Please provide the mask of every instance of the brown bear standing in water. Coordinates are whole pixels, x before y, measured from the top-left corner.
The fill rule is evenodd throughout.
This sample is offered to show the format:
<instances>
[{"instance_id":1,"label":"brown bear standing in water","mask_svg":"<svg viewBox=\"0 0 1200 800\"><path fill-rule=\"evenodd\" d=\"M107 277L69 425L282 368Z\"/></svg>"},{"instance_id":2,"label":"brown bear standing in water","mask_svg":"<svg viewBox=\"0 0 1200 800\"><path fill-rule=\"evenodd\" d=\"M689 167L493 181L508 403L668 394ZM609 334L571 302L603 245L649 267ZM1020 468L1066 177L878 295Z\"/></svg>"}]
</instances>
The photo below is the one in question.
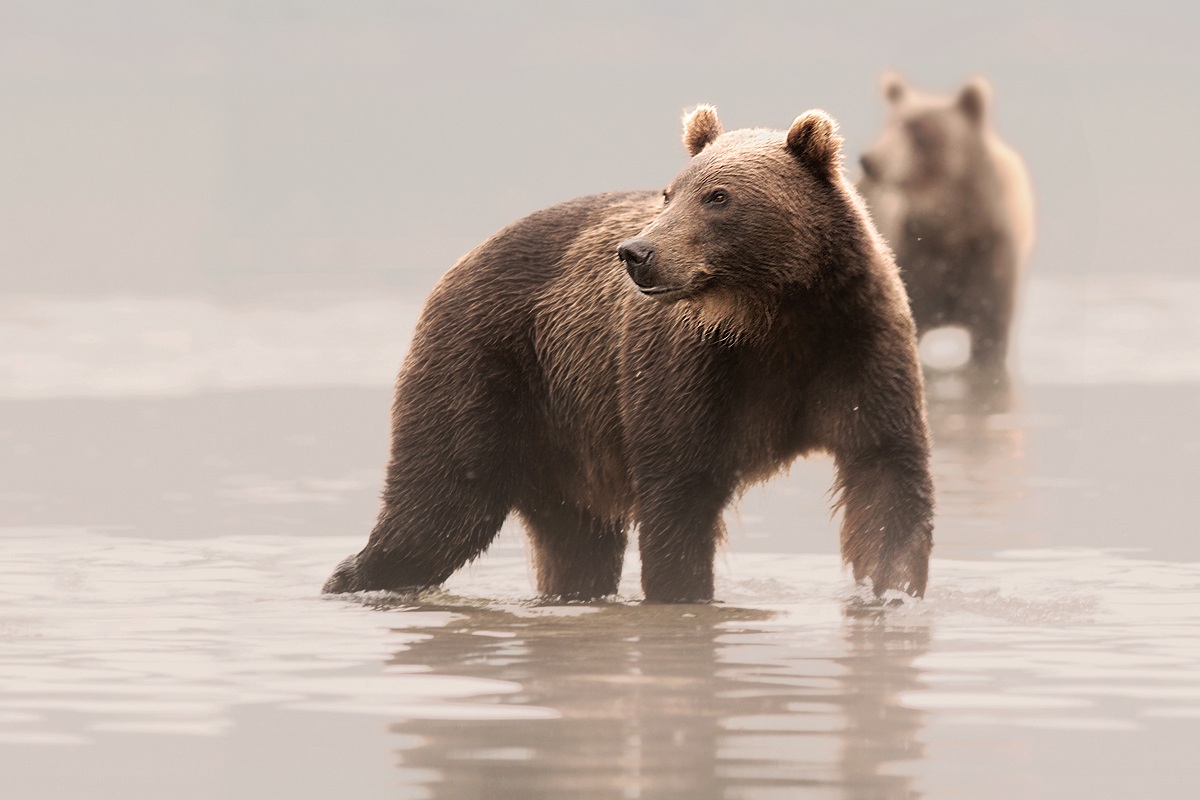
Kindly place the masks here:
<instances>
[{"instance_id":1,"label":"brown bear standing in water","mask_svg":"<svg viewBox=\"0 0 1200 800\"><path fill-rule=\"evenodd\" d=\"M840 140L828 115L810 110L784 132L754 129L723 133L713 107L701 106L685 119L684 141L693 158L666 190L609 194L580 198L533 214L494 235L447 272L428 299L398 381L383 506L367 546L338 566L325 592L435 587L487 548L510 511L521 515L532 541L539 592L576 600L615 593L631 526L637 525L645 596L648 601L706 601L712 599L714 550L723 536L722 511L741 491L810 452L829 451L836 460L843 518L841 550L856 579L871 579L877 594L893 588L921 596L926 585L933 518L928 439L913 324L897 269L840 169Z\"/></svg>"},{"instance_id":2,"label":"brown bear standing in water","mask_svg":"<svg viewBox=\"0 0 1200 800\"><path fill-rule=\"evenodd\" d=\"M1033 241L1033 198L1028 176L1020 157L994 134L988 120L989 89L980 78L968 83L955 98L927 95L911 89L895 74L884 78L884 95L890 107L890 117L879 140L861 159L863 174L859 187L884 238L891 244L909 295L919 334L944 325L962 325L971 335L971 363L985 369L1004 369L1022 269Z\"/></svg>"}]
</instances>

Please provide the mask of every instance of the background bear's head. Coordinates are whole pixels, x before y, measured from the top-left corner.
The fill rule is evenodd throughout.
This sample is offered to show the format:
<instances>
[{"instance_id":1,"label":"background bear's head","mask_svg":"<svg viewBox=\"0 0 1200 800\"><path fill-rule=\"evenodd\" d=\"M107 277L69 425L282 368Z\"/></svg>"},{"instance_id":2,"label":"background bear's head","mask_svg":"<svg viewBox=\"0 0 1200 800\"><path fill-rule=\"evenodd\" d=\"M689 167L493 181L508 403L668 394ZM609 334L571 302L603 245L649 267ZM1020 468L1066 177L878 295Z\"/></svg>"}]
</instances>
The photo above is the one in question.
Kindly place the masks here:
<instances>
[{"instance_id":1,"label":"background bear's head","mask_svg":"<svg viewBox=\"0 0 1200 800\"><path fill-rule=\"evenodd\" d=\"M889 118L879 138L861 159L864 179L882 185L896 186L911 192L936 191L972 174L973 166L985 151L986 124L990 93L987 83L982 79L972 79L954 96L929 95L915 90L896 74L890 72L883 79L883 93L890 110Z\"/></svg>"},{"instance_id":2,"label":"background bear's head","mask_svg":"<svg viewBox=\"0 0 1200 800\"><path fill-rule=\"evenodd\" d=\"M663 192L661 212L636 237L623 243L618 251L633 283L642 294L662 302L680 303L685 312L708 327L736 337L767 330L780 301L792 292L805 290L826 275L855 264L848 252L857 250L864 238L856 204L844 187L841 172L841 141L834 120L823 111L811 110L797 118L787 132L759 129L724 132L713 107L704 104L685 116L683 141L693 158Z\"/></svg>"}]
</instances>

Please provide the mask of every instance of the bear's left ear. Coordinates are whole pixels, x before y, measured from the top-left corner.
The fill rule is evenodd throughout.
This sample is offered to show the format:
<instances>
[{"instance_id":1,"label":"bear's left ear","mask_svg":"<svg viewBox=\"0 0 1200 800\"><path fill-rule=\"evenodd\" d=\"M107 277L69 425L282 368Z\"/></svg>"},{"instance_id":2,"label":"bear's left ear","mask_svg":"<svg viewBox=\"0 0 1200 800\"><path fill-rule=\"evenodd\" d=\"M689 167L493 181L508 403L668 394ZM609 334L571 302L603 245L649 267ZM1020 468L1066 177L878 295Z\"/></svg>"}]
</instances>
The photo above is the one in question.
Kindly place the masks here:
<instances>
[{"instance_id":1,"label":"bear's left ear","mask_svg":"<svg viewBox=\"0 0 1200 800\"><path fill-rule=\"evenodd\" d=\"M899 73L889 70L882 75L881 82L882 90L885 98L888 103L893 105L899 102L907 94L908 88L904 79Z\"/></svg>"},{"instance_id":2,"label":"bear's left ear","mask_svg":"<svg viewBox=\"0 0 1200 800\"><path fill-rule=\"evenodd\" d=\"M694 156L698 154L722 133L723 129L714 106L706 104L701 104L684 116L683 122L684 128L683 141L690 155Z\"/></svg>"},{"instance_id":3,"label":"bear's left ear","mask_svg":"<svg viewBox=\"0 0 1200 800\"><path fill-rule=\"evenodd\" d=\"M788 131L786 140L788 148L794 156L823 178L832 179L840 168L842 160L841 151L842 139L837 133L837 124L826 112L819 110L811 110L796 118Z\"/></svg>"},{"instance_id":4,"label":"bear's left ear","mask_svg":"<svg viewBox=\"0 0 1200 800\"><path fill-rule=\"evenodd\" d=\"M958 106L967 117L975 122L981 122L985 119L990 101L991 92L989 84L985 79L977 77L967 82L958 95L957 102Z\"/></svg>"}]
</instances>

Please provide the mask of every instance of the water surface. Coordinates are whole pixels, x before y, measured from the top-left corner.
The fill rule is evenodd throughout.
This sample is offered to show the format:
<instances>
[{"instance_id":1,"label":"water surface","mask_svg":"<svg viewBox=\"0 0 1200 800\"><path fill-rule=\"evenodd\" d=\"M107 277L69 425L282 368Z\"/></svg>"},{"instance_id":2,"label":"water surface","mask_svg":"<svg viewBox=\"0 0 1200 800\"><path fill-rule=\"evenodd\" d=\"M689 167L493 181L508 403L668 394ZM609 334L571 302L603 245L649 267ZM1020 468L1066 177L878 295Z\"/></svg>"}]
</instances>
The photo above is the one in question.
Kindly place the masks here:
<instances>
[{"instance_id":1,"label":"water surface","mask_svg":"<svg viewBox=\"0 0 1200 800\"><path fill-rule=\"evenodd\" d=\"M385 797L994 798L1178 796L1200 783L1192 746L1200 730L1200 550L1191 500L1200 441L1200 282L1034 281L1022 324L1018 368L1008 386L977 385L954 375L930 376L939 510L928 599L881 610L864 603L837 562L836 523L828 513L829 462L817 458L749 495L729 518L730 538L718 561L718 603L708 606L641 606L633 553L618 598L608 603L558 606L537 601L519 528L509 527L487 555L437 593L323 599L316 591L336 561L361 546L373 516L385 452L388 382L403 351L416 309L385 297L233 308L200 301L7 299L0 315L6 346L0 365L0 768L12 797Z\"/></svg>"}]
</instances>

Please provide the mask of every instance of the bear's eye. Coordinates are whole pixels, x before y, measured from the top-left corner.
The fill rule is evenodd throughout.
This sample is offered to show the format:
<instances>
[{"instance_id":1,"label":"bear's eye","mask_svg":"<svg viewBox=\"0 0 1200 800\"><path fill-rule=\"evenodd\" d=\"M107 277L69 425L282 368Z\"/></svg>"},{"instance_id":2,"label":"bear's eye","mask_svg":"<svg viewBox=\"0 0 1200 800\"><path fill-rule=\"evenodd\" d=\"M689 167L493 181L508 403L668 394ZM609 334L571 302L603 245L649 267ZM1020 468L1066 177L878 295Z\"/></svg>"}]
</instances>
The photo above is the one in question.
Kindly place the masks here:
<instances>
[{"instance_id":1,"label":"bear's eye","mask_svg":"<svg viewBox=\"0 0 1200 800\"><path fill-rule=\"evenodd\" d=\"M923 151L930 151L935 149L938 144L938 136L935 130L925 124L915 122L909 125L910 134L912 142L917 149Z\"/></svg>"},{"instance_id":2,"label":"bear's eye","mask_svg":"<svg viewBox=\"0 0 1200 800\"><path fill-rule=\"evenodd\" d=\"M703 203L709 205L722 205L729 201L729 195L727 191L723 189L715 189L708 193L703 199Z\"/></svg>"}]
</instances>

